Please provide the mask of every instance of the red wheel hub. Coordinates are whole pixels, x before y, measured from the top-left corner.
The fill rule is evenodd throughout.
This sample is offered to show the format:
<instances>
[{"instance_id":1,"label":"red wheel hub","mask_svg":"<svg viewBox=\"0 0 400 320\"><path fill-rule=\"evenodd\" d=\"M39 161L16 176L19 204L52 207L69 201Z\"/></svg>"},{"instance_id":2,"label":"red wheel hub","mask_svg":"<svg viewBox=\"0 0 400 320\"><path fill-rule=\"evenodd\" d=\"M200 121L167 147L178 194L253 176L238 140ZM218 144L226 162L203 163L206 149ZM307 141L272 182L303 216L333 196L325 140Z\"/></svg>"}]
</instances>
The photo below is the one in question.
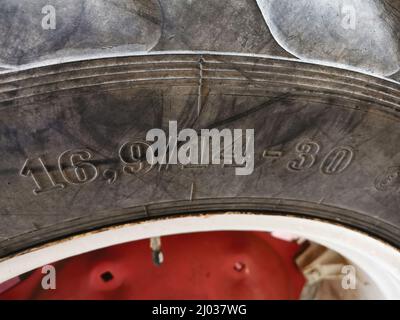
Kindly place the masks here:
<instances>
[{"instance_id":1,"label":"red wheel hub","mask_svg":"<svg viewBox=\"0 0 400 320\"><path fill-rule=\"evenodd\" d=\"M0 295L0 299L298 299L305 281L303 276L294 263L294 256L300 248L296 243L279 240L266 233L258 232L206 232L170 236L162 238L162 249L164 256L164 261L161 266L156 266L152 261L148 240L137 241L102 249L54 263L56 270L56 290L43 290L40 282L44 276L40 268L23 277L21 281Z\"/></svg>"}]
</instances>

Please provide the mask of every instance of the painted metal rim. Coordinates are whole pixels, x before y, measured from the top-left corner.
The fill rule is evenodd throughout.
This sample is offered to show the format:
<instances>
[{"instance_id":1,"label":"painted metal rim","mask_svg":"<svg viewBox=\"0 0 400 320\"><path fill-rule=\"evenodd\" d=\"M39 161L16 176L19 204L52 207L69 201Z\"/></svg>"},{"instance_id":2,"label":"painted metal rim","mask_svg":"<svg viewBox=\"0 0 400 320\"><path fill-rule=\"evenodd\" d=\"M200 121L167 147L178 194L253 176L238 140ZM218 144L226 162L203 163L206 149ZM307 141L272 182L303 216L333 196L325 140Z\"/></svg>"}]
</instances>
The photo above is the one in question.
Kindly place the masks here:
<instances>
[{"instance_id":1,"label":"painted metal rim","mask_svg":"<svg viewBox=\"0 0 400 320\"><path fill-rule=\"evenodd\" d=\"M218 231L276 231L293 234L325 246L339 253L364 271L378 288L380 292L375 294L375 298L386 299L400 299L400 254L399 250L379 240L349 228L321 221L302 218L283 216L275 216L246 213L227 212L229 213L197 216L179 217L127 224L73 237L30 250L15 256L4 259L0 262L0 282L5 281L41 266L84 253L118 244L160 236L195 232Z\"/></svg>"}]
</instances>

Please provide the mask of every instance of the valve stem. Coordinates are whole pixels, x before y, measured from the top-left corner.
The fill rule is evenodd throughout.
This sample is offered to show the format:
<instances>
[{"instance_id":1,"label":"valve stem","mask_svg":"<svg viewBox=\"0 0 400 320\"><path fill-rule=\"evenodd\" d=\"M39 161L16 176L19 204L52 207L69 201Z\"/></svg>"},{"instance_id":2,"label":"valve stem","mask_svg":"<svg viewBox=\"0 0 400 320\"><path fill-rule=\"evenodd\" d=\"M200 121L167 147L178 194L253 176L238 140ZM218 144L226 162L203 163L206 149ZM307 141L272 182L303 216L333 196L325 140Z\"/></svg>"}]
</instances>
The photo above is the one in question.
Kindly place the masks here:
<instances>
[{"instance_id":1,"label":"valve stem","mask_svg":"<svg viewBox=\"0 0 400 320\"><path fill-rule=\"evenodd\" d=\"M159 237L154 237L150 239L150 247L152 250L152 258L153 262L156 266L160 266L163 262L164 261L164 257L162 252L161 249L161 238Z\"/></svg>"}]
</instances>

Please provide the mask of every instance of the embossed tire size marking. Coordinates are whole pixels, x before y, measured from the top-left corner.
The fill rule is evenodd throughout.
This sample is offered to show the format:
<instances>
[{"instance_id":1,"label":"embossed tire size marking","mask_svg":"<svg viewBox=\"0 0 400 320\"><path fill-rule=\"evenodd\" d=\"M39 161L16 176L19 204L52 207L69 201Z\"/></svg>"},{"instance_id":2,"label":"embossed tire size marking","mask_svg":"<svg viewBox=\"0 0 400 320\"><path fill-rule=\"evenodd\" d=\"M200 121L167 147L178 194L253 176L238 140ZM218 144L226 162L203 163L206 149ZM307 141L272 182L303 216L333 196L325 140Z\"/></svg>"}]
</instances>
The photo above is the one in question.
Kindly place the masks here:
<instances>
[{"instance_id":1,"label":"embossed tire size marking","mask_svg":"<svg viewBox=\"0 0 400 320\"><path fill-rule=\"evenodd\" d=\"M400 164L399 141L400 129L399 122L400 88L396 83L361 73L290 60L252 56L200 53L159 53L72 62L0 74L0 195L0 256L4 258L47 242L111 225L177 215L226 210L267 212L317 218L352 227L400 247L400 180L396 169ZM255 129L255 167L252 175L235 176L235 166L185 166L179 165L149 166L143 159L146 132L154 128L166 129L169 121L177 121L179 128Z\"/></svg>"}]
</instances>

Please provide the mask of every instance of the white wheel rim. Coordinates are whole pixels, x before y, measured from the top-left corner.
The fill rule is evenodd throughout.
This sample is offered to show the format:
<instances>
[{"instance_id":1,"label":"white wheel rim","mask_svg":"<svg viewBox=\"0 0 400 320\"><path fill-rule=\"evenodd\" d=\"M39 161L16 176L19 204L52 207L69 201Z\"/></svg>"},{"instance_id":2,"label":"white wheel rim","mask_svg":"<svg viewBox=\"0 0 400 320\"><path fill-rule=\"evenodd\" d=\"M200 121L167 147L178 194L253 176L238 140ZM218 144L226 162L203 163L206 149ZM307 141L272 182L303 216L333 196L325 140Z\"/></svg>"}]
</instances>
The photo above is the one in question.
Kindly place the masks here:
<instances>
[{"instance_id":1,"label":"white wheel rim","mask_svg":"<svg viewBox=\"0 0 400 320\"><path fill-rule=\"evenodd\" d=\"M0 283L42 266L67 258L95 250L123 243L155 237L186 233L212 231L276 231L293 234L325 246L339 253L363 270L379 289L379 293L375 292L374 298L389 299L400 299L400 252L395 248L381 241L349 228L325 222L302 218L283 216L276 216L247 213L227 213L209 215L178 217L127 224L73 237L34 249L0 261Z\"/></svg>"}]
</instances>

